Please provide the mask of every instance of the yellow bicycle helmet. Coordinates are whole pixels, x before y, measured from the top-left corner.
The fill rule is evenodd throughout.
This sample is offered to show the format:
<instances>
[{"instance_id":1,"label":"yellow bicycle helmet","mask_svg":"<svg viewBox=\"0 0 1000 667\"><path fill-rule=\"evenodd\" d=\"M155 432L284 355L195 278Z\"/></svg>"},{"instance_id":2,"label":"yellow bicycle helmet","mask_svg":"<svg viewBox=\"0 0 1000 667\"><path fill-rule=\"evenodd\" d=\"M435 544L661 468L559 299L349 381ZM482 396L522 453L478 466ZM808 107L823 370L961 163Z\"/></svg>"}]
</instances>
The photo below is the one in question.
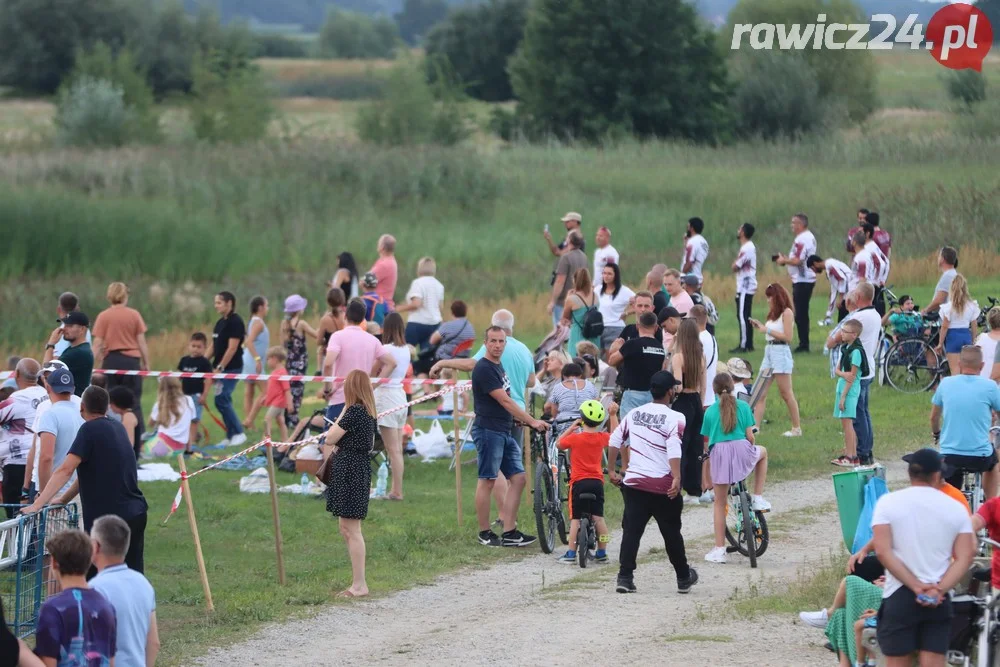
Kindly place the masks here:
<instances>
[{"instance_id":1,"label":"yellow bicycle helmet","mask_svg":"<svg viewBox=\"0 0 1000 667\"><path fill-rule=\"evenodd\" d=\"M604 406L598 400L586 400L580 407L581 416L584 421L592 425L599 425L604 421L606 414Z\"/></svg>"}]
</instances>

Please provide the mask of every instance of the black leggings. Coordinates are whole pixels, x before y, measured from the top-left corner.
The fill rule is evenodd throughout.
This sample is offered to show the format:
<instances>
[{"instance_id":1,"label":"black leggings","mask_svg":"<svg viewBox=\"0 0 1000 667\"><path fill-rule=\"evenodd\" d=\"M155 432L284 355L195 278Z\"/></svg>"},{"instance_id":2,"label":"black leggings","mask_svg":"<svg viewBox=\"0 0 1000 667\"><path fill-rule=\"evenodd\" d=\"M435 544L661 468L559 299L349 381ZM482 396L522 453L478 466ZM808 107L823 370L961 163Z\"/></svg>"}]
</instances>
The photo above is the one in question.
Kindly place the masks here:
<instances>
[{"instance_id":1,"label":"black leggings","mask_svg":"<svg viewBox=\"0 0 1000 667\"><path fill-rule=\"evenodd\" d=\"M704 411L702 403L702 397L700 393L681 393L676 396L672 409L685 415L686 423L682 440L681 481L683 491L694 497L701 496L703 491L701 486L702 478L702 463L700 458L704 451L704 441L701 433Z\"/></svg>"}]
</instances>

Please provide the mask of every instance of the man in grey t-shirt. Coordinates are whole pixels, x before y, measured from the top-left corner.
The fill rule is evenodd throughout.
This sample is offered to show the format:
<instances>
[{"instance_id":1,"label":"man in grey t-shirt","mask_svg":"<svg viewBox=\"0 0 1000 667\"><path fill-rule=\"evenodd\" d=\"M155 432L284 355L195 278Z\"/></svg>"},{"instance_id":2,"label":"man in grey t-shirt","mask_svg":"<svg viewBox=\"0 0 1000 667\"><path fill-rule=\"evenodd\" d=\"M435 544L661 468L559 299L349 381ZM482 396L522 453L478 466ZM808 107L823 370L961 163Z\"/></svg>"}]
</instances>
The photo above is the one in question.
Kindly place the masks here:
<instances>
[{"instance_id":1,"label":"man in grey t-shirt","mask_svg":"<svg viewBox=\"0 0 1000 667\"><path fill-rule=\"evenodd\" d=\"M953 247L945 246L940 251L938 257L938 266L942 273L941 277L935 288L934 296L932 300L923 310L923 314L938 312L940 306L949 301L949 292L952 282L957 274L958 256L957 250Z\"/></svg>"},{"instance_id":2,"label":"man in grey t-shirt","mask_svg":"<svg viewBox=\"0 0 1000 667\"><path fill-rule=\"evenodd\" d=\"M571 249L562 255L557 265L550 299L547 310L553 319L553 328L557 327L562 316L565 299L568 292L573 286L574 276L580 268L589 268L589 261L583 250L583 236L577 231L572 231L568 237Z\"/></svg>"}]
</instances>

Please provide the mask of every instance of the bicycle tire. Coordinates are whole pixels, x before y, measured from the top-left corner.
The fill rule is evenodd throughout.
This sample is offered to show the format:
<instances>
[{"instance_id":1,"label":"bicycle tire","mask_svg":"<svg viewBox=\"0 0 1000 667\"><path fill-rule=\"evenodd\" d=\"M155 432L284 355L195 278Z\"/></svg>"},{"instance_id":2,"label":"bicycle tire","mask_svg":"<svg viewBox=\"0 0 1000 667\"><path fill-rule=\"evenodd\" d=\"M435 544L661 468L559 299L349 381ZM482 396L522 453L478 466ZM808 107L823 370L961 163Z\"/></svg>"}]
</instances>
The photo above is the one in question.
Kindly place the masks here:
<instances>
[{"instance_id":1,"label":"bicycle tire","mask_svg":"<svg viewBox=\"0 0 1000 667\"><path fill-rule=\"evenodd\" d=\"M552 506L555 514L558 533L561 541L565 545L569 545L567 523L565 519L564 508L568 501L569 486L568 483L568 474L564 474L566 470L566 465L564 457L560 456L557 463L557 473L556 488L557 504Z\"/></svg>"},{"instance_id":2,"label":"bicycle tire","mask_svg":"<svg viewBox=\"0 0 1000 667\"><path fill-rule=\"evenodd\" d=\"M765 513L754 510L753 515L755 521L754 528L756 540L756 554L759 559L767 550L769 543L769 533ZM744 546L744 542L746 539L746 535L742 530L739 536L735 535L727 523L725 530L725 535L727 540L731 546L731 552L737 552L744 556L749 556L748 551ZM740 519L742 522L742 513Z\"/></svg>"},{"instance_id":3,"label":"bicycle tire","mask_svg":"<svg viewBox=\"0 0 1000 667\"><path fill-rule=\"evenodd\" d=\"M578 561L581 568L586 568L589 555L589 538L590 520L586 517L582 517L580 521L576 542Z\"/></svg>"},{"instance_id":4,"label":"bicycle tire","mask_svg":"<svg viewBox=\"0 0 1000 667\"><path fill-rule=\"evenodd\" d=\"M543 553L550 554L554 551L556 527L548 511L554 495L550 469L542 462L537 462L535 470L535 483L533 491L533 501L539 544Z\"/></svg>"},{"instance_id":5,"label":"bicycle tire","mask_svg":"<svg viewBox=\"0 0 1000 667\"><path fill-rule=\"evenodd\" d=\"M923 339L915 338L907 338L896 342L890 347L884 362L884 371L890 386L903 393L914 394L922 393L930 389L938 380L944 369L940 358L935 350ZM928 356L934 359L934 367L929 366L927 362Z\"/></svg>"},{"instance_id":6,"label":"bicycle tire","mask_svg":"<svg viewBox=\"0 0 1000 667\"><path fill-rule=\"evenodd\" d=\"M751 568L757 568L757 556L756 533L754 525L753 514L751 507L749 494L744 491L740 493L739 497L743 522L742 528L745 540L747 555L749 558Z\"/></svg>"}]
</instances>

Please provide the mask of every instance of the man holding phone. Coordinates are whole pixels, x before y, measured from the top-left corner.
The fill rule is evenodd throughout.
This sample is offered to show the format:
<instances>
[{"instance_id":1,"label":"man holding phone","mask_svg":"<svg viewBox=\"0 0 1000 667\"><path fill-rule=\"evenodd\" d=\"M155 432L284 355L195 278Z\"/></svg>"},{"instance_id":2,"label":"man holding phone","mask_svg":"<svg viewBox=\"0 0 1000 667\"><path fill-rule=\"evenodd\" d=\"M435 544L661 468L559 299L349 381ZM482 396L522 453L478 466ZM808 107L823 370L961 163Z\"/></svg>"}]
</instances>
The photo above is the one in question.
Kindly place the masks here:
<instances>
[{"instance_id":1,"label":"man holding phone","mask_svg":"<svg viewBox=\"0 0 1000 667\"><path fill-rule=\"evenodd\" d=\"M877 623L877 637L880 649L887 658L887 667L908 667L913 664L913 654L918 653L921 666L944 665L950 639L952 613L949 592L968 570L975 553L976 544L969 515L959 504L939 491L945 464L937 450L926 448L907 456L911 487L884 495L877 502L872 519L873 541L877 557L886 570L886 580Z\"/></svg>"}]
</instances>

